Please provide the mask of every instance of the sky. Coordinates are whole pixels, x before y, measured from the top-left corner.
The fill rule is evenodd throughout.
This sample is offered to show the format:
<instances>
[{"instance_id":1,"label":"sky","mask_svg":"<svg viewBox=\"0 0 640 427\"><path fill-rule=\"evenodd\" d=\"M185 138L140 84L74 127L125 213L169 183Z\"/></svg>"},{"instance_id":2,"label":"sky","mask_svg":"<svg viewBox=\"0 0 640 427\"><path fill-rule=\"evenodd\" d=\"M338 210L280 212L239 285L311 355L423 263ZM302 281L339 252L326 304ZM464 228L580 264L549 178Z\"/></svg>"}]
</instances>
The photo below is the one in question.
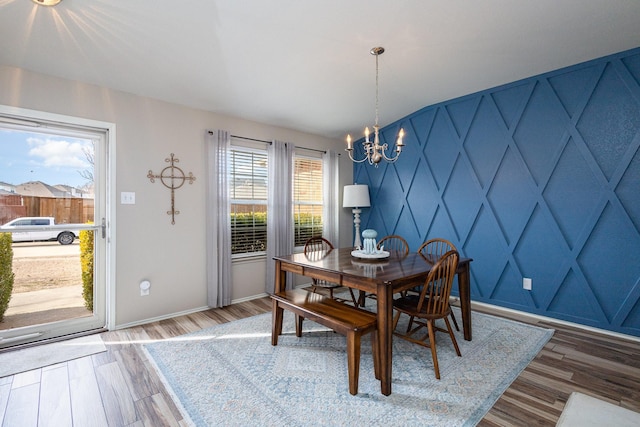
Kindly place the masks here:
<instances>
[{"instance_id":1,"label":"sky","mask_svg":"<svg viewBox=\"0 0 640 427\"><path fill-rule=\"evenodd\" d=\"M83 150L93 151L93 145L91 140L64 136L59 136L15 130L0 129L0 181L15 185L30 181L41 181L52 186L62 184L74 187L81 187L89 182L81 176L80 171L89 170L93 173L93 166L88 161Z\"/></svg>"}]
</instances>

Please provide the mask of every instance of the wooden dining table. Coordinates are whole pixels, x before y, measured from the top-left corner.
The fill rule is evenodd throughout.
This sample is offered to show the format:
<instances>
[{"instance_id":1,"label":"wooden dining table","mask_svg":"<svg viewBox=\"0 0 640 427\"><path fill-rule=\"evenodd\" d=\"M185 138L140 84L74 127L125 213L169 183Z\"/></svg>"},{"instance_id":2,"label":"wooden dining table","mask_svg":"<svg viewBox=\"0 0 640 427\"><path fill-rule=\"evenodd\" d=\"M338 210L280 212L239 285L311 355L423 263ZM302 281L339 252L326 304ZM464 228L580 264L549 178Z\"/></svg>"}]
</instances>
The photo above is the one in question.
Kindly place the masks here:
<instances>
[{"instance_id":1,"label":"wooden dining table","mask_svg":"<svg viewBox=\"0 0 640 427\"><path fill-rule=\"evenodd\" d=\"M320 259L312 259L303 253L279 256L274 257L275 263L275 293L287 290L286 276L287 272L327 281L376 295L381 370L381 394L390 395L392 388L393 294L404 291L424 282L433 264L420 254L411 253L403 257L390 257L386 259L376 259L372 260L356 258L351 255L353 248L341 248L330 251ZM470 258L460 258L457 271L458 284L464 339L472 340L470 289Z\"/></svg>"}]
</instances>

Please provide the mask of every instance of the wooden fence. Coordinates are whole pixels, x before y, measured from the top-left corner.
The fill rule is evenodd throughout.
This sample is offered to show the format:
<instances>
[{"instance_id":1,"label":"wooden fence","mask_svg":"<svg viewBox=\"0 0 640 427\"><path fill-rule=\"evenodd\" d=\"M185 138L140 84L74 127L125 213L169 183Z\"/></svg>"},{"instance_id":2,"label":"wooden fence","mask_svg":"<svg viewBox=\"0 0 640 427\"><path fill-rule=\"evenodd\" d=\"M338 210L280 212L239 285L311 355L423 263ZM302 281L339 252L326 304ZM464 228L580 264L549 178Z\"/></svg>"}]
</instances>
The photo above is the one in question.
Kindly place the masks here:
<instances>
[{"instance_id":1,"label":"wooden fence","mask_svg":"<svg viewBox=\"0 0 640 427\"><path fill-rule=\"evenodd\" d=\"M94 221L94 200L87 198L64 198L42 197L15 195L0 195L0 224L4 224L13 219L26 216L31 217L54 217L57 223L85 223Z\"/></svg>"}]
</instances>

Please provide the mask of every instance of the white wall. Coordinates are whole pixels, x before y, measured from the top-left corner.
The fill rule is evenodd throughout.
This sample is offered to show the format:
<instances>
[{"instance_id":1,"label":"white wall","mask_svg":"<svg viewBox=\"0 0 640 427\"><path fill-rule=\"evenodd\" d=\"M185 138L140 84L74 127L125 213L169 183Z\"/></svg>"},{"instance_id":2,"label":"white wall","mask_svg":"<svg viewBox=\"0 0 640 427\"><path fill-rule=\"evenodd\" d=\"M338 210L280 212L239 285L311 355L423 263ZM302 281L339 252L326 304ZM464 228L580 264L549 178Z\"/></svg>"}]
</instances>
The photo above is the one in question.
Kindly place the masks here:
<instances>
[{"instance_id":1,"label":"white wall","mask_svg":"<svg viewBox=\"0 0 640 427\"><path fill-rule=\"evenodd\" d=\"M206 306L206 269L204 228L205 220L205 191L204 134L207 129L225 129L236 135L265 140L275 139L292 142L296 145L320 149L333 149L344 154L340 158L340 187L352 183L353 165L344 153L344 142L291 130L224 116L95 86L30 72L22 69L0 66L0 104L9 106L116 123L116 219L117 229L111 231L116 244L116 272L114 285L116 294L115 325L125 325L196 309ZM176 207L180 212L173 226L166 212L170 207L170 191L159 182L151 183L146 175L149 170L158 172L165 166L164 159L174 152L184 173L192 172L196 178L193 185L186 184L176 192ZM234 269L233 300L247 299L264 292L265 259L237 265ZM352 241L352 219L349 209L340 209L340 246L349 246ZM119 195L121 191L136 192L136 205L119 205ZM143 277L152 283L150 296L140 297L138 284Z\"/></svg>"}]
</instances>

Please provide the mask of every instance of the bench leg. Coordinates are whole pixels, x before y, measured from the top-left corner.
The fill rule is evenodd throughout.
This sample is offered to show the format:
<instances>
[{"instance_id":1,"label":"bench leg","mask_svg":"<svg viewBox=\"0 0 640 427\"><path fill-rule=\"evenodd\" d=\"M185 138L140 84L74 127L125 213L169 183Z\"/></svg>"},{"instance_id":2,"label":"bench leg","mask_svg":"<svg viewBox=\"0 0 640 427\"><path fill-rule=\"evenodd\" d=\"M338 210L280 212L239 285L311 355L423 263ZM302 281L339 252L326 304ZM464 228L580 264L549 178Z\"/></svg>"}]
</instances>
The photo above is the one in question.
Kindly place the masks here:
<instances>
[{"instance_id":1,"label":"bench leg","mask_svg":"<svg viewBox=\"0 0 640 427\"><path fill-rule=\"evenodd\" d=\"M378 334L377 329L371 332L372 353L374 366L374 373L376 379L380 380L380 358L378 342Z\"/></svg>"},{"instance_id":2,"label":"bench leg","mask_svg":"<svg viewBox=\"0 0 640 427\"><path fill-rule=\"evenodd\" d=\"M298 338L302 336L302 327L304 319L304 317L297 314L295 316L295 321L296 337L298 337Z\"/></svg>"},{"instance_id":3,"label":"bench leg","mask_svg":"<svg viewBox=\"0 0 640 427\"><path fill-rule=\"evenodd\" d=\"M347 352L348 366L349 388L350 395L356 395L358 391L359 370L360 358L360 348L361 334L354 331L349 331L347 334Z\"/></svg>"},{"instance_id":4,"label":"bench leg","mask_svg":"<svg viewBox=\"0 0 640 427\"><path fill-rule=\"evenodd\" d=\"M272 315L272 337L271 341L273 346L277 345L279 336L282 332L283 318L283 308L279 306L278 302L274 298L273 302Z\"/></svg>"}]
</instances>

